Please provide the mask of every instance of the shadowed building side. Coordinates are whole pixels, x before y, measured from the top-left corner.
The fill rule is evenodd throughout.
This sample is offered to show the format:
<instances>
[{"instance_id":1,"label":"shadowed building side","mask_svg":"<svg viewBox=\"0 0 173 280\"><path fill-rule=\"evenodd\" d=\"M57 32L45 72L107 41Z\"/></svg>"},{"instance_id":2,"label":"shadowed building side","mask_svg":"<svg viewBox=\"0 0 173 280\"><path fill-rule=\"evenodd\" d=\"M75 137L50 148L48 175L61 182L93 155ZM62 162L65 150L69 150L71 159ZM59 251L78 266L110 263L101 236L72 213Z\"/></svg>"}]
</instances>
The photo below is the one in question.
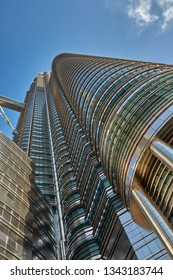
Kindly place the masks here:
<instances>
[{"instance_id":1,"label":"shadowed building side","mask_svg":"<svg viewBox=\"0 0 173 280\"><path fill-rule=\"evenodd\" d=\"M53 233L53 223L51 210L48 203L40 191L36 188L35 184L34 165L29 157L13 142L0 132L0 225L0 259L26 259L24 260L33 259L56 259L56 246Z\"/></svg>"}]
</instances>

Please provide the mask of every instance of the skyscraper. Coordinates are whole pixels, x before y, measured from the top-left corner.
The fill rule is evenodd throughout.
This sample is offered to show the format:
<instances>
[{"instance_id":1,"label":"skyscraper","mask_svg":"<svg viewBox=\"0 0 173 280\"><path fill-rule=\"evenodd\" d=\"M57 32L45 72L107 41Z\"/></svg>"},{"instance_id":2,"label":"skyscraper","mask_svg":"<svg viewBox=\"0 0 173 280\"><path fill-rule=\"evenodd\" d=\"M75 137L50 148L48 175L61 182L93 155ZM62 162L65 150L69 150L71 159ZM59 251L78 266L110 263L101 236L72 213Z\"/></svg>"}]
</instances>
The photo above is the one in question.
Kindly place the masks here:
<instances>
[{"instance_id":1,"label":"skyscraper","mask_svg":"<svg viewBox=\"0 0 173 280\"><path fill-rule=\"evenodd\" d=\"M171 259L173 255L173 233L172 229L173 215L173 132L172 128L173 120L173 100L172 85L173 66L160 64L73 54L62 54L55 58L52 65L52 73L47 72L38 74L26 96L25 102L26 106L20 116L15 133L14 140L35 163L36 169L36 183L51 205L54 218L55 232L58 251L58 258L77 259Z\"/></svg>"}]
</instances>

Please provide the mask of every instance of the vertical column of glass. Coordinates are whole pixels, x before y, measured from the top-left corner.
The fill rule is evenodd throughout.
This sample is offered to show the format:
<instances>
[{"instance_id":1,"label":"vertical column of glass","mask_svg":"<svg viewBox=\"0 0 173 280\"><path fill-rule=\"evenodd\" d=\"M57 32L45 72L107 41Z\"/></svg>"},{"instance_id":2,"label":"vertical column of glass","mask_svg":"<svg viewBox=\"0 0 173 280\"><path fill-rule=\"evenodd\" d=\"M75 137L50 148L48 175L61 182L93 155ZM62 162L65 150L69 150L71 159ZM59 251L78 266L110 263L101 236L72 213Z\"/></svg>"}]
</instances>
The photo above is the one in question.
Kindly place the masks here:
<instances>
[{"instance_id":1,"label":"vertical column of glass","mask_svg":"<svg viewBox=\"0 0 173 280\"><path fill-rule=\"evenodd\" d=\"M29 150L31 137L32 127L32 123L34 111L35 93L35 84L34 82L31 86L30 90L27 95L25 99L26 107L24 111L22 112L16 127L14 134L14 142L15 142L19 145L21 149L27 153L29 156Z\"/></svg>"},{"instance_id":2,"label":"vertical column of glass","mask_svg":"<svg viewBox=\"0 0 173 280\"><path fill-rule=\"evenodd\" d=\"M57 243L57 248L59 259L66 259L66 249L64 227L61 202L60 195L60 193L56 168L55 158L53 142L50 121L48 103L47 99L51 94L49 86L49 83L50 75L47 71L44 76L44 88L46 105L46 109L48 125L49 136L51 149L52 165L54 180L54 189L56 200L56 207L54 207L54 216L55 232Z\"/></svg>"},{"instance_id":3,"label":"vertical column of glass","mask_svg":"<svg viewBox=\"0 0 173 280\"><path fill-rule=\"evenodd\" d=\"M45 100L44 89L36 87L36 92L35 105L33 119L31 137L30 148L30 152L29 154L31 158L35 163L36 169L36 184L41 190L49 201L51 205L55 205L54 186L53 180L52 161L51 156L50 141L48 131L48 127Z\"/></svg>"},{"instance_id":4,"label":"vertical column of glass","mask_svg":"<svg viewBox=\"0 0 173 280\"><path fill-rule=\"evenodd\" d=\"M46 109L46 102L44 88L44 84L43 75L39 74L39 75L36 81L35 92L35 99L33 116L32 121L32 128L30 140L30 145L29 154L32 160L34 161L36 169L35 176L36 185L41 191L50 203L52 209L54 222L55 232L55 238L57 233L56 210L55 189L53 169L53 164L52 159L50 137L49 132L48 121L48 117ZM59 259L61 259L61 250L57 250L57 254Z\"/></svg>"},{"instance_id":5,"label":"vertical column of glass","mask_svg":"<svg viewBox=\"0 0 173 280\"><path fill-rule=\"evenodd\" d=\"M77 184L75 173L71 163L70 154L69 155L66 139L65 139L62 127L55 105L54 101L50 93L48 96L48 100L50 116L50 121L52 132L52 138L54 147L55 159L59 184L64 223L67 242L68 249L67 252L67 259L96 259L100 258L98 246L95 239L93 235L93 230L90 223L85 216L85 209L82 202L79 190ZM59 103L61 101L58 99Z\"/></svg>"}]
</instances>

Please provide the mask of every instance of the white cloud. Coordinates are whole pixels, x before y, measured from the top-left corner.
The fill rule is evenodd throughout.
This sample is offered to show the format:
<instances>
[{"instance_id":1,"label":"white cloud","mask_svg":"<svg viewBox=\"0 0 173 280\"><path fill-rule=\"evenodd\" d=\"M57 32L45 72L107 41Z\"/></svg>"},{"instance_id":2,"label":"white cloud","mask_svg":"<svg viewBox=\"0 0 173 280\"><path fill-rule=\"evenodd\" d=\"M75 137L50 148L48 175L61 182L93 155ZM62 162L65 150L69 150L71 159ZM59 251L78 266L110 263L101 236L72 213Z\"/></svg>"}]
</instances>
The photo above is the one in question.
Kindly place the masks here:
<instances>
[{"instance_id":1,"label":"white cloud","mask_svg":"<svg viewBox=\"0 0 173 280\"><path fill-rule=\"evenodd\" d=\"M157 2L160 7L162 11L162 15L163 21L162 26L161 26L163 31L167 28L169 23L173 20L173 0L157 0Z\"/></svg>"},{"instance_id":2,"label":"white cloud","mask_svg":"<svg viewBox=\"0 0 173 280\"><path fill-rule=\"evenodd\" d=\"M161 6L173 4L173 0L157 0L158 4Z\"/></svg>"},{"instance_id":3,"label":"white cloud","mask_svg":"<svg viewBox=\"0 0 173 280\"><path fill-rule=\"evenodd\" d=\"M135 19L136 23L140 26L145 26L159 19L159 16L154 14L153 15L151 11L152 5L152 0L129 0L128 11L128 16L131 18Z\"/></svg>"},{"instance_id":4,"label":"white cloud","mask_svg":"<svg viewBox=\"0 0 173 280\"><path fill-rule=\"evenodd\" d=\"M159 26L161 26L162 31L165 31L170 24L173 20L173 0L103 0L106 8L111 12L114 13L116 9L122 12L126 11L128 13L128 17L134 20L139 27L144 27L149 25L155 22L158 22Z\"/></svg>"}]
</instances>

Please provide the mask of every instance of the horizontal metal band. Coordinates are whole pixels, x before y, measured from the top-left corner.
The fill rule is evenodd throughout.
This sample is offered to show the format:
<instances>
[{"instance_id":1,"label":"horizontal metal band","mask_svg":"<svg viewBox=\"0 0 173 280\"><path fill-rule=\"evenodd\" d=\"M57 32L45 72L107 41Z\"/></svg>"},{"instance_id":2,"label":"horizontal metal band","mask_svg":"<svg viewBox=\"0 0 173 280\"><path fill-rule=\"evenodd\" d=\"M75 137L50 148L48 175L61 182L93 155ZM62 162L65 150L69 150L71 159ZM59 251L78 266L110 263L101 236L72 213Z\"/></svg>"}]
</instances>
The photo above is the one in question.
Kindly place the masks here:
<instances>
[{"instance_id":1,"label":"horizontal metal band","mask_svg":"<svg viewBox=\"0 0 173 280\"><path fill-rule=\"evenodd\" d=\"M171 146L170 146L166 143L160 140L155 140L151 143L150 148L150 149L158 159L159 159L173 171L173 150Z\"/></svg>"}]
</instances>

